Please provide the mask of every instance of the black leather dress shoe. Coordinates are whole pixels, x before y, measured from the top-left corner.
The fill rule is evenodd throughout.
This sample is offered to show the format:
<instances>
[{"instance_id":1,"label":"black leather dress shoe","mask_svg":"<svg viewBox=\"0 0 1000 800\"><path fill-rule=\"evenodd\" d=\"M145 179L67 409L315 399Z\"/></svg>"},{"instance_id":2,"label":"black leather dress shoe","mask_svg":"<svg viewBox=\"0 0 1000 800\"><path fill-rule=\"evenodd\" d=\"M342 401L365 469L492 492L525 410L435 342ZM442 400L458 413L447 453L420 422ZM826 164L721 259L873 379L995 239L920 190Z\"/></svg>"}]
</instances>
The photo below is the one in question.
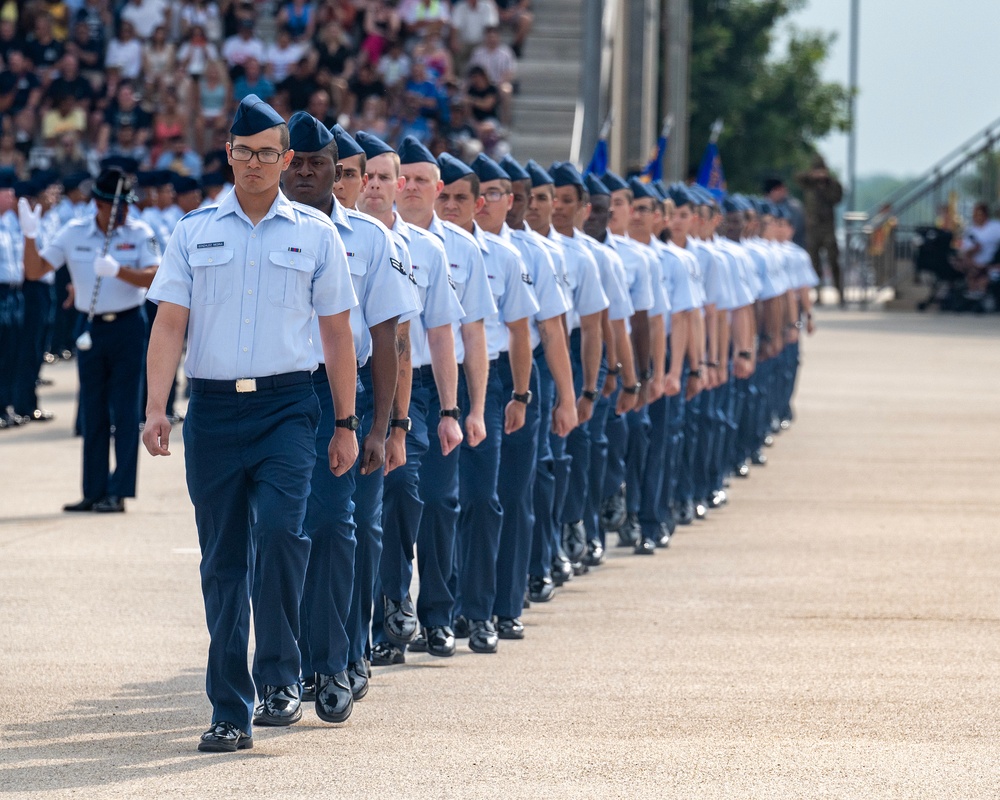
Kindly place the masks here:
<instances>
[{"instance_id":1,"label":"black leather dress shoe","mask_svg":"<svg viewBox=\"0 0 1000 800\"><path fill-rule=\"evenodd\" d=\"M498 639L516 640L524 639L524 626L519 618L510 618L502 617L497 619L496 626Z\"/></svg>"},{"instance_id":2,"label":"black leather dress shoe","mask_svg":"<svg viewBox=\"0 0 1000 800\"><path fill-rule=\"evenodd\" d=\"M750 471L750 467L746 460L744 460L738 463L733 474L741 478L745 478L749 477Z\"/></svg>"},{"instance_id":3,"label":"black leather dress shoe","mask_svg":"<svg viewBox=\"0 0 1000 800\"><path fill-rule=\"evenodd\" d=\"M468 638L470 631L470 623L464 616L460 615L455 618L452 628L456 639Z\"/></svg>"},{"instance_id":4,"label":"black leather dress shoe","mask_svg":"<svg viewBox=\"0 0 1000 800\"><path fill-rule=\"evenodd\" d=\"M599 539L593 539L588 542L588 551L584 558L584 562L587 566L596 567L604 563L605 553L605 548Z\"/></svg>"},{"instance_id":5,"label":"black leather dress shoe","mask_svg":"<svg viewBox=\"0 0 1000 800\"><path fill-rule=\"evenodd\" d=\"M425 629L407 646L407 650L411 652L427 652L427 642Z\"/></svg>"},{"instance_id":6,"label":"black leather dress shoe","mask_svg":"<svg viewBox=\"0 0 1000 800\"><path fill-rule=\"evenodd\" d=\"M728 503L728 495L724 490L720 489L720 490L713 491L711 496L709 499L709 505L713 508L720 508Z\"/></svg>"},{"instance_id":7,"label":"black leather dress shoe","mask_svg":"<svg viewBox=\"0 0 1000 800\"><path fill-rule=\"evenodd\" d=\"M756 450L751 456L751 460L752 464L759 466L766 465L767 461L767 456L760 450Z\"/></svg>"},{"instance_id":8,"label":"black leather dress shoe","mask_svg":"<svg viewBox=\"0 0 1000 800\"><path fill-rule=\"evenodd\" d=\"M599 518L599 523L603 532L617 532L626 521L626 505L623 487L612 495L603 500Z\"/></svg>"},{"instance_id":9,"label":"black leather dress shoe","mask_svg":"<svg viewBox=\"0 0 1000 800\"><path fill-rule=\"evenodd\" d=\"M387 642L380 642L373 645L371 652L371 663L375 666L387 666L401 664L405 663L405 652L397 646Z\"/></svg>"},{"instance_id":10,"label":"black leather dress shoe","mask_svg":"<svg viewBox=\"0 0 1000 800\"><path fill-rule=\"evenodd\" d=\"M244 749L253 749L253 738L244 732L237 726L225 721L214 723L211 728L201 735L198 750L204 752L233 752Z\"/></svg>"},{"instance_id":11,"label":"black leather dress shoe","mask_svg":"<svg viewBox=\"0 0 1000 800\"><path fill-rule=\"evenodd\" d=\"M125 512L124 498L110 495L95 503L93 507L94 511L100 513L120 513Z\"/></svg>"},{"instance_id":12,"label":"black leather dress shoe","mask_svg":"<svg viewBox=\"0 0 1000 800\"><path fill-rule=\"evenodd\" d=\"M665 548L669 547L670 540L672 536L672 533L667 526L666 523L660 523L660 536L656 540L654 545L658 548Z\"/></svg>"},{"instance_id":13,"label":"black leather dress shoe","mask_svg":"<svg viewBox=\"0 0 1000 800\"><path fill-rule=\"evenodd\" d=\"M53 420L54 416L53 412L43 409L36 409L24 418L33 422L45 422Z\"/></svg>"},{"instance_id":14,"label":"black leather dress shoe","mask_svg":"<svg viewBox=\"0 0 1000 800\"><path fill-rule=\"evenodd\" d=\"M567 557L571 563L580 563L586 553L587 545L587 534L582 520L563 524L562 529L562 540L563 548Z\"/></svg>"},{"instance_id":15,"label":"black leather dress shoe","mask_svg":"<svg viewBox=\"0 0 1000 800\"><path fill-rule=\"evenodd\" d=\"M354 698L347 671L343 671L334 675L324 675L317 672L315 686L316 690L315 703L315 710L318 717L322 720L329 723L342 723L349 718L353 709Z\"/></svg>"},{"instance_id":16,"label":"black leather dress shoe","mask_svg":"<svg viewBox=\"0 0 1000 800\"><path fill-rule=\"evenodd\" d=\"M302 687L301 698L301 702L311 702L315 700L316 692L316 686L315 675L310 675L308 676L303 676L301 680Z\"/></svg>"},{"instance_id":17,"label":"black leather dress shoe","mask_svg":"<svg viewBox=\"0 0 1000 800\"><path fill-rule=\"evenodd\" d=\"M430 655L438 657L450 657L454 655L456 651L455 637L453 631L447 626L432 626L424 630L424 634L426 641L426 650Z\"/></svg>"},{"instance_id":18,"label":"black leather dress shoe","mask_svg":"<svg viewBox=\"0 0 1000 800\"><path fill-rule=\"evenodd\" d=\"M359 701L364 698L368 691L370 684L370 672L366 660L360 660L349 664L346 673L354 701Z\"/></svg>"},{"instance_id":19,"label":"black leather dress shoe","mask_svg":"<svg viewBox=\"0 0 1000 800\"><path fill-rule=\"evenodd\" d=\"M64 505L62 510L65 512L89 512L94 510L94 507L98 500L90 499L85 498L77 503Z\"/></svg>"},{"instance_id":20,"label":"black leather dress shoe","mask_svg":"<svg viewBox=\"0 0 1000 800\"><path fill-rule=\"evenodd\" d=\"M695 518L701 520L705 519L707 517L708 505L707 501L703 500L698 500L695 504L694 508L695 510Z\"/></svg>"},{"instance_id":21,"label":"black leather dress shoe","mask_svg":"<svg viewBox=\"0 0 1000 800\"><path fill-rule=\"evenodd\" d=\"M767 434L764 439L763 443L765 447L772 447L774 443L774 438L772 434Z\"/></svg>"},{"instance_id":22,"label":"black leather dress shoe","mask_svg":"<svg viewBox=\"0 0 1000 800\"><path fill-rule=\"evenodd\" d=\"M551 577L556 587L560 586L573 578L574 571L571 563L560 548L553 560L551 567Z\"/></svg>"},{"instance_id":23,"label":"black leather dress shoe","mask_svg":"<svg viewBox=\"0 0 1000 800\"><path fill-rule=\"evenodd\" d=\"M634 546L634 554L639 555L655 555L656 544L652 539L643 538Z\"/></svg>"},{"instance_id":24,"label":"black leather dress shoe","mask_svg":"<svg viewBox=\"0 0 1000 800\"><path fill-rule=\"evenodd\" d=\"M551 600L553 596L555 586L551 578L544 576L529 576L528 590L531 601L541 603L547 602Z\"/></svg>"},{"instance_id":25,"label":"black leather dress shoe","mask_svg":"<svg viewBox=\"0 0 1000 800\"><path fill-rule=\"evenodd\" d=\"M302 717L301 704L301 686L297 683L289 686L273 686L265 685L262 701L254 711L253 720L256 725L281 727L290 725L299 721Z\"/></svg>"},{"instance_id":26,"label":"black leather dress shoe","mask_svg":"<svg viewBox=\"0 0 1000 800\"><path fill-rule=\"evenodd\" d=\"M678 507L675 517L678 525L690 525L694 519L695 513L694 503L691 501L683 501Z\"/></svg>"},{"instance_id":27,"label":"black leather dress shoe","mask_svg":"<svg viewBox=\"0 0 1000 800\"><path fill-rule=\"evenodd\" d=\"M526 590L524 597L522 601L522 608L527 609L531 607L531 603L530 596Z\"/></svg>"},{"instance_id":28,"label":"black leather dress shoe","mask_svg":"<svg viewBox=\"0 0 1000 800\"><path fill-rule=\"evenodd\" d=\"M640 526L637 515L633 513L628 513L625 522L618 532L618 547L634 547L640 538Z\"/></svg>"},{"instance_id":29,"label":"black leather dress shoe","mask_svg":"<svg viewBox=\"0 0 1000 800\"><path fill-rule=\"evenodd\" d=\"M475 620L470 622L469 645L470 649L477 653L481 653L492 654L497 652L498 644L498 637L497 632L492 620Z\"/></svg>"},{"instance_id":30,"label":"black leather dress shoe","mask_svg":"<svg viewBox=\"0 0 1000 800\"><path fill-rule=\"evenodd\" d=\"M417 635L419 628L415 610L409 594L401 601L397 602L387 597L383 597L384 607L384 616L383 629L389 641L400 647L404 647L412 641Z\"/></svg>"},{"instance_id":31,"label":"black leather dress shoe","mask_svg":"<svg viewBox=\"0 0 1000 800\"><path fill-rule=\"evenodd\" d=\"M669 506L665 519L660 525L661 530L665 530L667 534L671 536L675 533L677 524L674 509Z\"/></svg>"}]
</instances>

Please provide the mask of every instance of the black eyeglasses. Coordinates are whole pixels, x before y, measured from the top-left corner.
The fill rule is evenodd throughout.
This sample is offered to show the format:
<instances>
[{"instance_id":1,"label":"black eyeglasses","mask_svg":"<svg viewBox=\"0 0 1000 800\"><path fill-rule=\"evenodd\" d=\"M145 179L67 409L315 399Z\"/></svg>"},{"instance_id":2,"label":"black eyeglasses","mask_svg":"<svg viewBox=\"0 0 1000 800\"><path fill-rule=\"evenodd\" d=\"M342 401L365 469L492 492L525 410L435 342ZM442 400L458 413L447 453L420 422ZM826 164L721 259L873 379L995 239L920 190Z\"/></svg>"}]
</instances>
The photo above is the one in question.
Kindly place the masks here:
<instances>
[{"instance_id":1,"label":"black eyeglasses","mask_svg":"<svg viewBox=\"0 0 1000 800\"><path fill-rule=\"evenodd\" d=\"M482 192L481 197L490 202L497 202L507 195L509 193L493 188Z\"/></svg>"},{"instance_id":2,"label":"black eyeglasses","mask_svg":"<svg viewBox=\"0 0 1000 800\"><path fill-rule=\"evenodd\" d=\"M256 155L259 164L272 165L278 162L281 157L288 150L277 151L269 149L255 150L245 147L240 146L236 147L232 147L230 152L233 160L241 162L248 162Z\"/></svg>"}]
</instances>

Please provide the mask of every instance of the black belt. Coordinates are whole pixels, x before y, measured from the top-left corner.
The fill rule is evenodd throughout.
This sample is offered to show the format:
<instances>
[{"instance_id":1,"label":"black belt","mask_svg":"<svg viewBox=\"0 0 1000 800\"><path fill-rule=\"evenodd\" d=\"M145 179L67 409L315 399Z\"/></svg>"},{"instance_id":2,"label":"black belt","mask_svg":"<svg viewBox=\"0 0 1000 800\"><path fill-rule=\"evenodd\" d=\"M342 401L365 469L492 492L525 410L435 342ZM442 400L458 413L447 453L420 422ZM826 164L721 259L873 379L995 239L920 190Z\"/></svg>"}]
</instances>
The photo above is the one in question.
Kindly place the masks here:
<instances>
[{"instance_id":1,"label":"black belt","mask_svg":"<svg viewBox=\"0 0 1000 800\"><path fill-rule=\"evenodd\" d=\"M223 393L246 393L277 389L296 385L307 384L311 382L311 373L303 371L253 378L247 378L235 380L223 380L191 378L189 382L193 391L200 392Z\"/></svg>"},{"instance_id":2,"label":"black belt","mask_svg":"<svg viewBox=\"0 0 1000 800\"><path fill-rule=\"evenodd\" d=\"M94 314L93 323L111 323L135 314L140 310L141 306L137 306L132 308L116 312L110 312L102 314Z\"/></svg>"}]
</instances>

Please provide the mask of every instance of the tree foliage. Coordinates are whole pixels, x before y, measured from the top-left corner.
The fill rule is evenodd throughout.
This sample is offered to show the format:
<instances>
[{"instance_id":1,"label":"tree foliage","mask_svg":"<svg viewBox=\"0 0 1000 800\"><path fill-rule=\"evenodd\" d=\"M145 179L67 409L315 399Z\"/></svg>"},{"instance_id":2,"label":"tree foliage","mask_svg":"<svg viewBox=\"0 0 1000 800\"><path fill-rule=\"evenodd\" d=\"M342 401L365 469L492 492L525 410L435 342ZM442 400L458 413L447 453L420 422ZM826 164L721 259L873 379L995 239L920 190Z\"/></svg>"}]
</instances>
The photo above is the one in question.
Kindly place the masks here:
<instances>
[{"instance_id":1,"label":"tree foliage","mask_svg":"<svg viewBox=\"0 0 1000 800\"><path fill-rule=\"evenodd\" d=\"M713 120L723 118L725 128L718 142L730 191L759 192L762 179L775 173L789 180L795 172L808 166L816 141L832 131L849 129L849 91L843 84L823 82L819 73L835 35L792 29L784 54L771 53L778 24L803 5L803 0L692 0L689 161L695 166L700 162Z\"/></svg>"}]
</instances>

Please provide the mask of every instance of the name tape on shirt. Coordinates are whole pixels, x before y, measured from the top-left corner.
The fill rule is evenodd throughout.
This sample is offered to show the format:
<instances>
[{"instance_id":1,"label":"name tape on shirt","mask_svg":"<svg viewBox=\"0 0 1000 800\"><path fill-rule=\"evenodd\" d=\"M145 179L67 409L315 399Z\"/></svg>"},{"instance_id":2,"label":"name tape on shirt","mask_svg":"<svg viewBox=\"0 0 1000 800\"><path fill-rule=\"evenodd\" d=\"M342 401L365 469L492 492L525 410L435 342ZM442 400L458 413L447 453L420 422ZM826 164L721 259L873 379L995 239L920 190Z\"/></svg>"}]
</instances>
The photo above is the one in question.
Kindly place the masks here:
<instances>
[{"instance_id":1,"label":"name tape on shirt","mask_svg":"<svg viewBox=\"0 0 1000 800\"><path fill-rule=\"evenodd\" d=\"M203 249L210 248L223 247L225 243L223 242L209 242L207 243L202 243L196 244L196 249Z\"/></svg>"}]
</instances>

